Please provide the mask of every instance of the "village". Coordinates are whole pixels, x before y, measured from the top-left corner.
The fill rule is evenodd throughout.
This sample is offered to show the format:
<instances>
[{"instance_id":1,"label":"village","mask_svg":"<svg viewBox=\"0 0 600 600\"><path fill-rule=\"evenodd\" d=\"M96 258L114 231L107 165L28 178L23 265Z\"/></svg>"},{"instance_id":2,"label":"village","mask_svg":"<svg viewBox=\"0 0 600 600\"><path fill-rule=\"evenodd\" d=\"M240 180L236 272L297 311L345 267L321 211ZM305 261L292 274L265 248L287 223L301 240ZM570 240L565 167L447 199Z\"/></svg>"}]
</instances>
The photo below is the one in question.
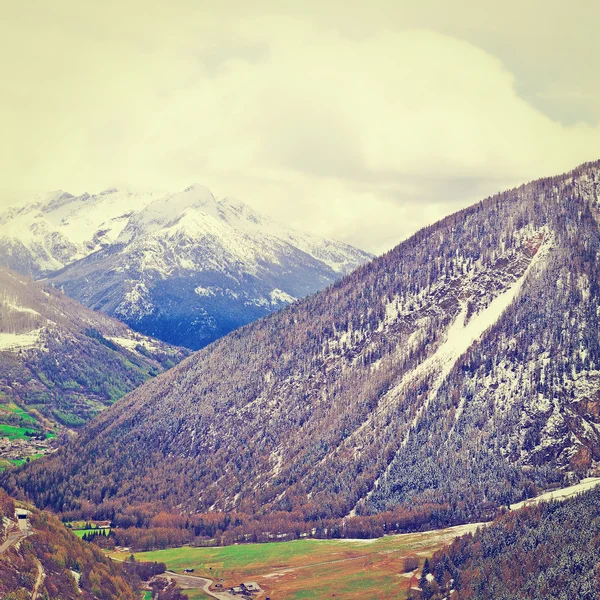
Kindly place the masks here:
<instances>
[{"instance_id":1,"label":"village","mask_svg":"<svg viewBox=\"0 0 600 600\"><path fill-rule=\"evenodd\" d=\"M0 461L9 461L18 463L22 461L26 461L39 457L52 451L50 440L40 438L36 436L18 438L0 437Z\"/></svg>"}]
</instances>

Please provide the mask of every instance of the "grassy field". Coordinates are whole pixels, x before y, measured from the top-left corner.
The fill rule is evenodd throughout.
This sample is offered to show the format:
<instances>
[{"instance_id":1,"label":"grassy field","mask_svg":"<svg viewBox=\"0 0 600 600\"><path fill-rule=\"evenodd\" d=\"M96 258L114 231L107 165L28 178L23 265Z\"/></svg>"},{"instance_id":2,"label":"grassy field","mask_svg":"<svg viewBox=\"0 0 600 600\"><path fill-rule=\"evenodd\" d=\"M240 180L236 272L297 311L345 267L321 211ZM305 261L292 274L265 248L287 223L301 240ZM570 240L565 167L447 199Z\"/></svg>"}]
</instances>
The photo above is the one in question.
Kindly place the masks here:
<instances>
[{"instance_id":1,"label":"grassy field","mask_svg":"<svg viewBox=\"0 0 600 600\"><path fill-rule=\"evenodd\" d=\"M87 533L91 533L95 531L95 529L73 529L72 531L77 537L81 538ZM106 529L103 531L110 532L110 529Z\"/></svg>"},{"instance_id":2,"label":"grassy field","mask_svg":"<svg viewBox=\"0 0 600 600\"><path fill-rule=\"evenodd\" d=\"M76 536L81 538L87 533L93 532L99 528L97 522L92 521L88 522L84 521L72 521L65 524ZM103 528L102 531L108 533L110 532L110 528ZM90 526L86 528L86 523Z\"/></svg>"},{"instance_id":3,"label":"grassy field","mask_svg":"<svg viewBox=\"0 0 600 600\"><path fill-rule=\"evenodd\" d=\"M11 402L11 403L0 405L0 408L12 413L24 420L24 421L34 423L36 422L35 418L29 414L16 404Z\"/></svg>"},{"instance_id":4,"label":"grassy field","mask_svg":"<svg viewBox=\"0 0 600 600\"><path fill-rule=\"evenodd\" d=\"M203 591L199 590L183 590L183 593L191 600L209 600L213 597L207 595Z\"/></svg>"},{"instance_id":5,"label":"grassy field","mask_svg":"<svg viewBox=\"0 0 600 600\"><path fill-rule=\"evenodd\" d=\"M8 403L6 404L0 404L0 436L12 440L22 439L27 440L30 436L26 434L38 433L37 429L38 427L36 419L14 403ZM12 459L2 458L0 461L0 472L10 466L21 466L26 462L26 458ZM21 424L26 426L12 425L2 422L6 419L6 415L15 415L20 418ZM34 460L42 456L42 452L28 456L29 460ZM46 439L56 437L55 432L45 432Z\"/></svg>"},{"instance_id":6,"label":"grassy field","mask_svg":"<svg viewBox=\"0 0 600 600\"><path fill-rule=\"evenodd\" d=\"M24 439L28 436L25 435L26 432L33 433L32 429L10 425L0 424L0 437L6 437L10 439Z\"/></svg>"},{"instance_id":7,"label":"grassy field","mask_svg":"<svg viewBox=\"0 0 600 600\"><path fill-rule=\"evenodd\" d=\"M10 466L17 466L17 467L21 466L27 462L27 458L21 459L0 459L0 472ZM31 460L35 460L45 455L41 453L30 455L28 458Z\"/></svg>"},{"instance_id":8,"label":"grassy field","mask_svg":"<svg viewBox=\"0 0 600 600\"><path fill-rule=\"evenodd\" d=\"M416 577L403 573L403 561L407 555L417 555L421 562L437 549L457 536L476 529L477 525L467 525L439 531L390 536L374 540L314 540L310 539L266 544L249 544L212 548L184 547L136 554L136 559L164 562L171 571L182 572L186 568L193 568L195 575L205 576L215 581L220 578L225 588L244 581L257 581L265 591L264 595L283 600L321 599L352 600L357 598L404 599L411 584L416 584ZM116 554L121 560L125 554Z\"/></svg>"},{"instance_id":9,"label":"grassy field","mask_svg":"<svg viewBox=\"0 0 600 600\"><path fill-rule=\"evenodd\" d=\"M36 433L36 430L29 428L11 425L3 424L0 423L0 437L6 437L10 439L25 439L28 437L26 433L33 434L31 433ZM53 432L46 432L45 435L46 439L54 438L57 435Z\"/></svg>"}]
</instances>

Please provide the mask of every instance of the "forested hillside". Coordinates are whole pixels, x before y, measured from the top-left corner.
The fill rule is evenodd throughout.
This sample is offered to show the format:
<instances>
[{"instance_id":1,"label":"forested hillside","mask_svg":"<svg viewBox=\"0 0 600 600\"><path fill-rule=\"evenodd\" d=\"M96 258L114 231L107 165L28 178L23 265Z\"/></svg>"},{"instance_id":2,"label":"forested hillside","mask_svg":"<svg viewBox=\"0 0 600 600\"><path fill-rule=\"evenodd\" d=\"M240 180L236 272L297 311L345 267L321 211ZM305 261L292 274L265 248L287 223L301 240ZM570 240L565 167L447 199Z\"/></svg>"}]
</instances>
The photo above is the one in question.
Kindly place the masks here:
<instances>
[{"instance_id":1,"label":"forested hillside","mask_svg":"<svg viewBox=\"0 0 600 600\"><path fill-rule=\"evenodd\" d=\"M94 545L83 542L65 528L56 517L32 508L27 517L29 531L24 537L20 536L15 517L15 502L0 489L0 549L0 597L12 600L27 600L34 597L52 600L91 599L106 600L133 600L139 598L139 594L127 582L128 577L118 564L111 561Z\"/></svg>"},{"instance_id":2,"label":"forested hillside","mask_svg":"<svg viewBox=\"0 0 600 600\"><path fill-rule=\"evenodd\" d=\"M58 427L77 428L121 397L153 376L176 364L190 352L138 334L116 320L85 308L51 287L46 287L12 271L0 267L0 422L17 429L36 430Z\"/></svg>"},{"instance_id":3,"label":"forested hillside","mask_svg":"<svg viewBox=\"0 0 600 600\"><path fill-rule=\"evenodd\" d=\"M561 176L540 180L485 200L420 231L404 243L320 293L226 336L164 375L139 388L88 425L77 438L50 458L3 478L5 486L22 489L39 504L61 511L88 511L130 525L149 525L158 512L264 515L284 515L308 529L322 520L406 510L429 516L431 521L483 518L494 514L498 507L533 494L538 489L595 471L600 457L600 347L598 336L600 305L600 229L597 216L600 163L592 163Z\"/></svg>"},{"instance_id":4,"label":"forested hillside","mask_svg":"<svg viewBox=\"0 0 600 600\"><path fill-rule=\"evenodd\" d=\"M600 596L600 491L595 489L563 502L555 501L509 513L490 526L457 539L447 550L436 553L429 566L430 576L422 581L422 593L413 592L411 597L426 600L441 600L450 596L456 600L560 600L564 599L595 600Z\"/></svg>"}]
</instances>

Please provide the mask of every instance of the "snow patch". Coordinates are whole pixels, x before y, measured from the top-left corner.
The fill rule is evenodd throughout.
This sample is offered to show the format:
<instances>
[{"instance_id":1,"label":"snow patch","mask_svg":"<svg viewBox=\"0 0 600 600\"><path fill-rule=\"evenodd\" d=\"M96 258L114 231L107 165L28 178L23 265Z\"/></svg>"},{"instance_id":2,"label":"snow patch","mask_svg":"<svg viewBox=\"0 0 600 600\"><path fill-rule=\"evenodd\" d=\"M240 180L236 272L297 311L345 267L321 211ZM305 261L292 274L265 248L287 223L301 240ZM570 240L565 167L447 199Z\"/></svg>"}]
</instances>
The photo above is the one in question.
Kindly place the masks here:
<instances>
[{"instance_id":1,"label":"snow patch","mask_svg":"<svg viewBox=\"0 0 600 600\"><path fill-rule=\"evenodd\" d=\"M41 328L25 333L0 333L0 351L15 351L28 348L37 347L41 346L41 336L43 329Z\"/></svg>"},{"instance_id":2,"label":"snow patch","mask_svg":"<svg viewBox=\"0 0 600 600\"><path fill-rule=\"evenodd\" d=\"M577 484L568 487L555 490L544 493L539 496L511 505L511 510L517 510L525 506L535 505L543 501L556 500L564 500L596 487L600 484L600 477L591 477L582 480Z\"/></svg>"},{"instance_id":3,"label":"snow patch","mask_svg":"<svg viewBox=\"0 0 600 600\"><path fill-rule=\"evenodd\" d=\"M402 378L399 384L390 390L381 400L377 408L358 430L362 430L383 414L404 397L410 386L433 377L433 382L428 389L425 397L405 433L401 443L402 448L406 446L411 431L417 424L459 359L489 328L493 326L516 298L529 274L536 264L546 256L552 245L551 236L547 234L546 239L530 262L523 274L506 289L492 300L483 310L472 316L467 323L468 302L460 299L460 311L447 330L445 338L433 354ZM374 490L378 486L381 479L385 478L393 461L389 462L388 468L375 480ZM464 406L459 406L461 412Z\"/></svg>"},{"instance_id":4,"label":"snow patch","mask_svg":"<svg viewBox=\"0 0 600 600\"><path fill-rule=\"evenodd\" d=\"M129 350L135 351L137 346L141 346L145 348L150 351L154 351L157 350L157 346L148 338L142 338L134 339L115 336L105 338Z\"/></svg>"},{"instance_id":5,"label":"snow patch","mask_svg":"<svg viewBox=\"0 0 600 600\"><path fill-rule=\"evenodd\" d=\"M28 307L21 306L10 303L7 303L3 305L11 310L11 311L16 312L30 314L36 316L41 316L40 313Z\"/></svg>"},{"instance_id":6,"label":"snow patch","mask_svg":"<svg viewBox=\"0 0 600 600\"><path fill-rule=\"evenodd\" d=\"M281 290L276 288L270 292L271 304L284 303L289 304L295 301L296 298Z\"/></svg>"},{"instance_id":7,"label":"snow patch","mask_svg":"<svg viewBox=\"0 0 600 600\"><path fill-rule=\"evenodd\" d=\"M216 295L215 291L211 288L207 288L200 286L199 286L194 289L195 293L200 296L205 297L209 297L214 296Z\"/></svg>"}]
</instances>

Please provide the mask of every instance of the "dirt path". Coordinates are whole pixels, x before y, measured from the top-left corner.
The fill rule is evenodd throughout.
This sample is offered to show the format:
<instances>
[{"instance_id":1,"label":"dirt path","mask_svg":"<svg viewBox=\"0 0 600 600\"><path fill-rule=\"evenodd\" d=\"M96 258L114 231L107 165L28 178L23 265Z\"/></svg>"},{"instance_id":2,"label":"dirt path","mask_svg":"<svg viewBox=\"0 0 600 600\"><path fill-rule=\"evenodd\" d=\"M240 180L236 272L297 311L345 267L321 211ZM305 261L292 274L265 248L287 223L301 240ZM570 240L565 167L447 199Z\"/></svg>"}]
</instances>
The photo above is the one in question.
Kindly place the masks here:
<instances>
[{"instance_id":1,"label":"dirt path","mask_svg":"<svg viewBox=\"0 0 600 600\"><path fill-rule=\"evenodd\" d=\"M287 567L264 575L256 575L255 578L271 578L276 577L299 570L306 569L339 563L344 563L364 559L373 555L358 555L360 556L355 556L336 559L303 565L299 565L291 567ZM383 551L376 554L384 554L387 552Z\"/></svg>"},{"instance_id":2,"label":"dirt path","mask_svg":"<svg viewBox=\"0 0 600 600\"><path fill-rule=\"evenodd\" d=\"M38 560L37 563L38 571L35 584L32 593L31 600L37 600L40 587L43 581L45 574L41 564Z\"/></svg>"}]
</instances>

